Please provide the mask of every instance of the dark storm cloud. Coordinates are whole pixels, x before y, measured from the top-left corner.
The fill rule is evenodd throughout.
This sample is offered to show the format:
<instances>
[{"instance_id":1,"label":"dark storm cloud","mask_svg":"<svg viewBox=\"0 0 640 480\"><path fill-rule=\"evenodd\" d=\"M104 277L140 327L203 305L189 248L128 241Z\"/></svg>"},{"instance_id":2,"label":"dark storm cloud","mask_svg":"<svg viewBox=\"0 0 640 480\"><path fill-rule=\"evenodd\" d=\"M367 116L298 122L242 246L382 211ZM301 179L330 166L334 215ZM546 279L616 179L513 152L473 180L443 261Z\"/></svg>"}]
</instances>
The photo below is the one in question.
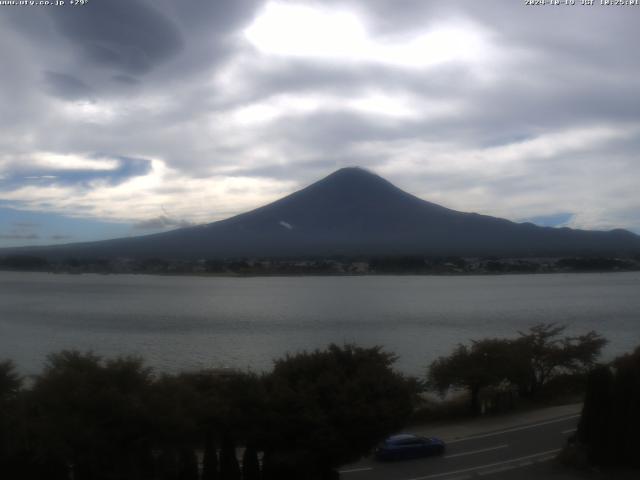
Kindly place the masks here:
<instances>
[{"instance_id":1,"label":"dark storm cloud","mask_svg":"<svg viewBox=\"0 0 640 480\"><path fill-rule=\"evenodd\" d=\"M139 0L93 0L90 6L83 8L55 9L52 15L60 34L67 39L70 47L81 50L84 57L89 63L114 69L126 74L145 74L156 66L177 54L183 47L182 35L173 22L149 3Z\"/></svg>"},{"instance_id":2,"label":"dark storm cloud","mask_svg":"<svg viewBox=\"0 0 640 480\"><path fill-rule=\"evenodd\" d=\"M171 0L160 0L155 3L163 6L164 11L186 28L211 31L215 34L219 35L234 31L250 22L258 7L263 4L263 0L217 0L213 1L185 0L178 2Z\"/></svg>"},{"instance_id":3,"label":"dark storm cloud","mask_svg":"<svg viewBox=\"0 0 640 480\"><path fill-rule=\"evenodd\" d=\"M91 88L82 81L72 75L49 71L44 72L45 81L53 94L62 98L73 100L76 99L86 98L90 96L92 92Z\"/></svg>"},{"instance_id":4,"label":"dark storm cloud","mask_svg":"<svg viewBox=\"0 0 640 480\"><path fill-rule=\"evenodd\" d=\"M114 75L113 74L112 79L117 82L128 85L137 85L140 81L131 76L127 75Z\"/></svg>"}]
</instances>

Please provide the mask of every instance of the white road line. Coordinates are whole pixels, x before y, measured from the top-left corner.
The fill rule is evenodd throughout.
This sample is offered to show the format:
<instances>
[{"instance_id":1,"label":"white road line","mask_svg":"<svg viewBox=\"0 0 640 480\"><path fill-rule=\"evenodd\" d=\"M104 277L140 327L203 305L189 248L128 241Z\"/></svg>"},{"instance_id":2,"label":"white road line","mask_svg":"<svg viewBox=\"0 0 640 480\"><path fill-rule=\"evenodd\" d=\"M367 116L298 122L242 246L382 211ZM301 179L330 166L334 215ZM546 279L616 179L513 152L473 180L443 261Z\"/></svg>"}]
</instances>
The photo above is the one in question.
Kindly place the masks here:
<instances>
[{"instance_id":1,"label":"white road line","mask_svg":"<svg viewBox=\"0 0 640 480\"><path fill-rule=\"evenodd\" d=\"M481 453L506 448L508 447L508 444L501 445L482 449L443 456L446 459L459 457L469 455ZM354 473L373 470L373 467L363 467L361 468L356 468L352 469L340 470L339 473L343 474Z\"/></svg>"},{"instance_id":2,"label":"white road line","mask_svg":"<svg viewBox=\"0 0 640 480\"><path fill-rule=\"evenodd\" d=\"M566 435L564 434L569 434L577 431L577 429L575 428L571 429L570 429L562 431L561 434Z\"/></svg>"},{"instance_id":3,"label":"white road line","mask_svg":"<svg viewBox=\"0 0 640 480\"><path fill-rule=\"evenodd\" d=\"M363 467L361 468L357 468L344 470L340 470L339 472L340 474L344 474L360 472L373 470L373 468L371 467Z\"/></svg>"},{"instance_id":4,"label":"white road line","mask_svg":"<svg viewBox=\"0 0 640 480\"><path fill-rule=\"evenodd\" d=\"M550 456L538 458L534 461L537 463L543 463L554 459L556 455L552 455Z\"/></svg>"},{"instance_id":5,"label":"white road line","mask_svg":"<svg viewBox=\"0 0 640 480\"><path fill-rule=\"evenodd\" d=\"M486 470L478 473L479 476L484 476L498 473L510 470L512 470L518 467L517 465L507 465L505 466L501 466Z\"/></svg>"},{"instance_id":6,"label":"white road line","mask_svg":"<svg viewBox=\"0 0 640 480\"><path fill-rule=\"evenodd\" d=\"M470 436L446 441L447 444L457 443L459 442L489 437L524 430L561 422L580 417L578 413L577 415L574 415L552 420L529 425L521 426L490 433Z\"/></svg>"},{"instance_id":7,"label":"white road line","mask_svg":"<svg viewBox=\"0 0 640 480\"><path fill-rule=\"evenodd\" d=\"M443 458L447 459L464 456L469 455L486 452L501 449L506 448L509 446L506 444L477 450L448 455L444 456Z\"/></svg>"},{"instance_id":8,"label":"white road line","mask_svg":"<svg viewBox=\"0 0 640 480\"><path fill-rule=\"evenodd\" d=\"M503 461L499 462L452 471L407 479L408 480L425 480L434 478L443 477L474 471L489 469L493 467L510 464L537 457L554 454L560 451L562 449L555 449L547 451Z\"/></svg>"}]
</instances>

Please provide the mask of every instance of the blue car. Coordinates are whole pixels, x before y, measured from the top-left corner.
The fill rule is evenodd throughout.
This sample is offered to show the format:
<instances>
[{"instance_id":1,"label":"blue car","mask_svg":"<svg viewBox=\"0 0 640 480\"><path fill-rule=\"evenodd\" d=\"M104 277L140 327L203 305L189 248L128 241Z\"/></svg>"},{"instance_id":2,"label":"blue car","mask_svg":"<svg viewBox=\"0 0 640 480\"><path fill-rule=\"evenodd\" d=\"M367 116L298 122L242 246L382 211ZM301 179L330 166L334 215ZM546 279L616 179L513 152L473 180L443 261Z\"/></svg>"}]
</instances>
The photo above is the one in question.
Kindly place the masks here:
<instances>
[{"instance_id":1,"label":"blue car","mask_svg":"<svg viewBox=\"0 0 640 480\"><path fill-rule=\"evenodd\" d=\"M429 438L411 434L398 434L388 438L375 450L374 454L376 459L382 461L386 461L424 457L443 454L445 450L445 443L440 439L433 437Z\"/></svg>"}]
</instances>

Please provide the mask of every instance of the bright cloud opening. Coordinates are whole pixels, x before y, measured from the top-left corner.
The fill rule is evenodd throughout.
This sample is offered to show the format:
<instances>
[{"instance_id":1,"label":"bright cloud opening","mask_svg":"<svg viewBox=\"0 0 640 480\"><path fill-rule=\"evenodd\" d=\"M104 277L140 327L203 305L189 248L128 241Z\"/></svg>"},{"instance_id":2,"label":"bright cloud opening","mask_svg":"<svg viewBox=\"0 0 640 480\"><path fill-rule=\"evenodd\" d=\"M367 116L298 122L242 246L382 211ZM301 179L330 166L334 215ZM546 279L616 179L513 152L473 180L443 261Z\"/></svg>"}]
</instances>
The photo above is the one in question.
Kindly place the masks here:
<instances>
[{"instance_id":1,"label":"bright cloud opening","mask_svg":"<svg viewBox=\"0 0 640 480\"><path fill-rule=\"evenodd\" d=\"M345 98L338 95L321 94L311 95L278 95L263 101L253 103L232 110L229 117L236 124L243 127L269 123L282 117L309 114L319 112L335 111L352 112L384 118L409 120L442 117L459 113L462 108L457 102L449 101L427 100L423 98L416 98L407 94L391 94L380 91L372 91L353 98Z\"/></svg>"},{"instance_id":2,"label":"bright cloud opening","mask_svg":"<svg viewBox=\"0 0 640 480\"><path fill-rule=\"evenodd\" d=\"M275 2L270 2L244 33L245 38L262 53L285 56L380 63L410 68L424 68L448 62L462 62L467 63L485 61L489 54L489 46L484 32L476 25L466 22L439 25L427 32L411 37L377 39L372 37L359 17L351 12Z\"/></svg>"},{"instance_id":3,"label":"bright cloud opening","mask_svg":"<svg viewBox=\"0 0 640 480\"><path fill-rule=\"evenodd\" d=\"M81 185L52 184L47 186L26 185L10 191L0 192L0 199L24 210L56 213L78 218L98 218L104 221L129 222L138 222L156 218L168 210L173 217L192 223L203 223L226 218L240 211L246 211L278 198L291 191L294 186L293 182L237 176L211 176L197 178L183 174L171 168L162 159L151 159L151 168L147 174L134 177L116 185L99 180L92 183L90 190Z\"/></svg>"},{"instance_id":4,"label":"bright cloud opening","mask_svg":"<svg viewBox=\"0 0 640 480\"><path fill-rule=\"evenodd\" d=\"M44 169L67 170L85 170L106 171L116 169L119 165L116 159L100 157L89 157L73 154L58 154L47 152L39 152L31 156L32 162L37 166Z\"/></svg>"}]
</instances>

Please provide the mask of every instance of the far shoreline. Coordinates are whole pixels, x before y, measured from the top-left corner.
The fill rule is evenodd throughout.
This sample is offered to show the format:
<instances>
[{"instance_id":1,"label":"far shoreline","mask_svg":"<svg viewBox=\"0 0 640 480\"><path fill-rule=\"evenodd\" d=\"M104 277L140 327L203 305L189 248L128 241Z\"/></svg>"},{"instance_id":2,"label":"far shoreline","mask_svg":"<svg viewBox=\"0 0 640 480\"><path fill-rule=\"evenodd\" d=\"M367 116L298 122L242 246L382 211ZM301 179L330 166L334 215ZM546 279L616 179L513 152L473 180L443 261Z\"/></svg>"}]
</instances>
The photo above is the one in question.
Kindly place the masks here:
<instances>
[{"instance_id":1,"label":"far shoreline","mask_svg":"<svg viewBox=\"0 0 640 480\"><path fill-rule=\"evenodd\" d=\"M512 272L488 272L434 273L393 272L377 273L270 273L256 274L228 273L194 273L186 272L182 273L150 272L113 272L83 271L79 272L54 270L22 270L0 269L0 274L13 273L48 274L53 275L76 276L86 275L97 276L134 276L204 278L239 279L274 278L337 278L406 277L463 278L519 276L568 275L609 274L640 273L640 269L620 270L599 270L565 271Z\"/></svg>"}]
</instances>

